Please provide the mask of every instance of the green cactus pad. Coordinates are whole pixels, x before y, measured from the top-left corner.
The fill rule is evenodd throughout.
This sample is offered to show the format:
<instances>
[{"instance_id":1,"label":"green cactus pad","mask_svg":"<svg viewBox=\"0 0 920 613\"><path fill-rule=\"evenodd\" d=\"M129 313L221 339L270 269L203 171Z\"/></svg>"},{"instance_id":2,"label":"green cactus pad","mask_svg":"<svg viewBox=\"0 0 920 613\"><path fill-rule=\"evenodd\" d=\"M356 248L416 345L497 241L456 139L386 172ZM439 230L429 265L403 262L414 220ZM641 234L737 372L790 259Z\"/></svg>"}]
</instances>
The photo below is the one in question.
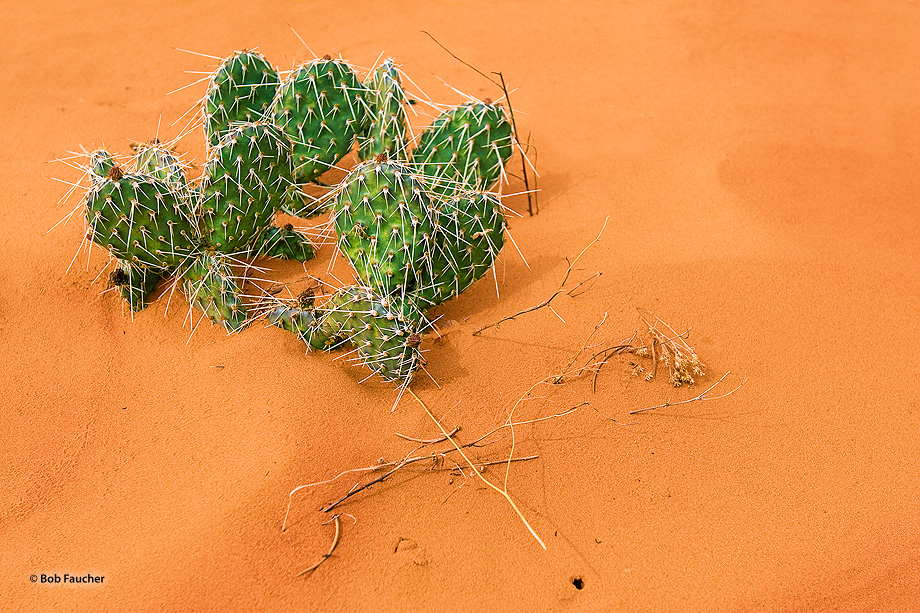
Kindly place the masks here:
<instances>
[{"instance_id":1,"label":"green cactus pad","mask_svg":"<svg viewBox=\"0 0 920 613\"><path fill-rule=\"evenodd\" d=\"M336 163L351 150L357 135L365 130L371 119L368 97L369 93L350 66L342 61L332 60L327 57L303 64L290 73L281 83L272 106L273 122L285 131L293 144L293 156L297 183L306 183L314 180Z\"/></svg>"},{"instance_id":2,"label":"green cactus pad","mask_svg":"<svg viewBox=\"0 0 920 613\"><path fill-rule=\"evenodd\" d=\"M261 237L263 241L256 255L265 257L306 261L312 259L314 255L314 247L306 234L297 230L290 224L286 224L284 227L270 226Z\"/></svg>"},{"instance_id":3,"label":"green cactus pad","mask_svg":"<svg viewBox=\"0 0 920 613\"><path fill-rule=\"evenodd\" d=\"M485 274L492 266L504 243L505 220L500 199L496 193L467 191L457 193L450 198L435 199L438 205L436 210L437 228L434 252L430 267L423 270L416 289L416 297L421 308L427 309L457 296Z\"/></svg>"},{"instance_id":4,"label":"green cactus pad","mask_svg":"<svg viewBox=\"0 0 920 613\"><path fill-rule=\"evenodd\" d=\"M414 286L416 274L431 256L432 227L429 210L432 205L409 166L379 158L359 165L344 180L333 206L333 217L340 252L349 260L362 282L384 295L400 290L411 291Z\"/></svg>"},{"instance_id":5,"label":"green cactus pad","mask_svg":"<svg viewBox=\"0 0 920 613\"><path fill-rule=\"evenodd\" d=\"M413 152L412 161L420 173L432 179L432 189L448 197L458 189L489 190L502 175L504 165L513 153L512 126L502 105L485 102L474 102L451 108L443 113L420 135L417 147Z\"/></svg>"},{"instance_id":6,"label":"green cactus pad","mask_svg":"<svg viewBox=\"0 0 920 613\"><path fill-rule=\"evenodd\" d=\"M150 142L137 144L132 146L136 152L135 159L135 166L138 173L149 175L164 181L169 184L173 184L186 190L188 186L182 162L174 153L154 140Z\"/></svg>"},{"instance_id":7,"label":"green cactus pad","mask_svg":"<svg viewBox=\"0 0 920 613\"><path fill-rule=\"evenodd\" d=\"M380 154L386 154L389 159L406 160L406 137L408 129L408 119L406 111L406 98L401 81L400 73L392 59L387 59L379 67L369 74L365 82L371 94L372 119L366 131L359 138L359 156L361 160L368 160Z\"/></svg>"},{"instance_id":8,"label":"green cactus pad","mask_svg":"<svg viewBox=\"0 0 920 613\"><path fill-rule=\"evenodd\" d=\"M133 311L137 312L142 310L150 304L150 298L162 277L161 273L144 266L130 263L119 259L116 268L110 275L109 279L112 286L116 287L121 295Z\"/></svg>"},{"instance_id":9,"label":"green cactus pad","mask_svg":"<svg viewBox=\"0 0 920 613\"><path fill-rule=\"evenodd\" d=\"M312 218L329 211L328 202L322 198L317 198L304 193L294 184L288 191L281 205L280 210L286 214L304 219Z\"/></svg>"},{"instance_id":10,"label":"green cactus pad","mask_svg":"<svg viewBox=\"0 0 920 613\"><path fill-rule=\"evenodd\" d=\"M229 254L241 252L258 243L263 233L272 223L274 213L280 206L291 180L290 142L278 128L270 124L258 122L239 124L225 135L218 146L211 149L202 177L201 221L203 239L216 251Z\"/></svg>"},{"instance_id":11,"label":"green cactus pad","mask_svg":"<svg viewBox=\"0 0 920 613\"><path fill-rule=\"evenodd\" d=\"M94 185L86 194L86 217L91 240L108 249L114 257L156 270L164 270L176 267L194 251L198 244L197 229L169 186L162 180L144 174L125 174L123 169L116 165L109 166L104 152L97 152L98 170L108 169L105 177L93 174Z\"/></svg>"},{"instance_id":12,"label":"green cactus pad","mask_svg":"<svg viewBox=\"0 0 920 613\"><path fill-rule=\"evenodd\" d=\"M423 361L419 346L421 333L429 323L410 297L380 297L371 287L351 286L338 291L321 307L314 311L316 322L309 339L309 344L315 348L320 347L331 350L350 343L357 347L357 354L362 363L386 380L407 384Z\"/></svg>"},{"instance_id":13,"label":"green cactus pad","mask_svg":"<svg viewBox=\"0 0 920 613\"><path fill-rule=\"evenodd\" d=\"M317 324L314 309L314 303L312 291L307 290L295 301L278 301L275 307L267 313L266 318L271 324L296 334L299 338L313 349L318 350L323 350L326 344L317 337L316 345L311 345L311 339Z\"/></svg>"},{"instance_id":14,"label":"green cactus pad","mask_svg":"<svg viewBox=\"0 0 920 613\"><path fill-rule=\"evenodd\" d=\"M229 258L220 254L202 253L183 269L180 275L184 292L191 305L200 310L214 323L222 325L229 333L241 331L247 323L247 310L242 298L242 292L232 271Z\"/></svg>"},{"instance_id":15,"label":"green cactus pad","mask_svg":"<svg viewBox=\"0 0 920 613\"><path fill-rule=\"evenodd\" d=\"M90 155L90 175L93 185L98 185L105 181L109 173L113 167L117 166L117 163L111 154L105 150L100 149L93 151Z\"/></svg>"},{"instance_id":16,"label":"green cactus pad","mask_svg":"<svg viewBox=\"0 0 920 613\"><path fill-rule=\"evenodd\" d=\"M134 163L138 173L152 176L165 182L171 189L179 201L186 209L191 217L196 217L199 193L189 185L185 173L185 166L175 153L155 140L149 142L132 145L136 153Z\"/></svg>"},{"instance_id":17,"label":"green cactus pad","mask_svg":"<svg viewBox=\"0 0 920 613\"><path fill-rule=\"evenodd\" d=\"M252 51L238 51L223 61L211 78L207 93L202 103L206 135L211 146L217 146L223 133L231 128L231 123L240 121L253 122L261 119L269 109L280 82L279 75L273 66L259 53Z\"/></svg>"}]
</instances>

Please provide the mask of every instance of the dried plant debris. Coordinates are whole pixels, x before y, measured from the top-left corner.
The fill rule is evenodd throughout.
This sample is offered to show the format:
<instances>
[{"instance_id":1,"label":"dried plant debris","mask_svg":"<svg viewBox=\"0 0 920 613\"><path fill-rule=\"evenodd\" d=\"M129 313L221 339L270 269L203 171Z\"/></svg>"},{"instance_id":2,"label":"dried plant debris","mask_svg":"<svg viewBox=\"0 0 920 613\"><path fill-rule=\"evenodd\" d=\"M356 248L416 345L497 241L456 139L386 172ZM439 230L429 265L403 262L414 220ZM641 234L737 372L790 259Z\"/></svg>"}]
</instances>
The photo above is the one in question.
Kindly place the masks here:
<instances>
[{"instance_id":1,"label":"dried plant debris","mask_svg":"<svg viewBox=\"0 0 920 613\"><path fill-rule=\"evenodd\" d=\"M659 363L664 363L669 371L669 382L675 387L679 387L683 384L691 385L700 377L704 376L704 365L695 351L685 340L688 331L682 334L678 334L666 323L645 309L639 309L640 317L648 328L648 333L651 338L651 344L638 348L635 352L638 356L649 357L653 360L652 371L645 376L648 381L656 375Z\"/></svg>"}]
</instances>

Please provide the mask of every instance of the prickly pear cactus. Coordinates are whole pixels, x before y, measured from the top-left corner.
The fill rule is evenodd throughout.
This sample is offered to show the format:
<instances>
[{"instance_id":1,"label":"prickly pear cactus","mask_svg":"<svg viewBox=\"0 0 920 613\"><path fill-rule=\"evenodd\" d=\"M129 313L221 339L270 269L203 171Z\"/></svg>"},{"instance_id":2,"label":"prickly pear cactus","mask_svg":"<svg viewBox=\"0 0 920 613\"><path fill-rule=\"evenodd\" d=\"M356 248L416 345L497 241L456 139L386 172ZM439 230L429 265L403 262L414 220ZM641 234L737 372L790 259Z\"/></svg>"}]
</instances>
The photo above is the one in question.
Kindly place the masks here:
<instances>
[{"instance_id":1,"label":"prickly pear cactus","mask_svg":"<svg viewBox=\"0 0 920 613\"><path fill-rule=\"evenodd\" d=\"M416 276L431 256L433 232L429 210L432 205L411 168L403 164L386 160L383 154L376 159L359 165L345 179L334 203L332 212L340 252L347 257L361 281L385 296L397 291L404 293L413 289Z\"/></svg>"},{"instance_id":2,"label":"prickly pear cactus","mask_svg":"<svg viewBox=\"0 0 920 613\"><path fill-rule=\"evenodd\" d=\"M202 236L211 248L222 253L240 253L259 243L263 234L272 223L274 212L279 208L291 181L290 142L278 128L268 123L240 123L222 137L219 145L211 149L203 174L201 190L201 214Z\"/></svg>"},{"instance_id":3,"label":"prickly pear cactus","mask_svg":"<svg viewBox=\"0 0 920 613\"><path fill-rule=\"evenodd\" d=\"M371 119L367 90L347 63L326 57L303 64L290 73L282 82L272 105L272 121L284 130L293 144L293 155L296 179L299 184L315 180L351 150L357 134L364 132Z\"/></svg>"},{"instance_id":4,"label":"prickly pear cactus","mask_svg":"<svg viewBox=\"0 0 920 613\"><path fill-rule=\"evenodd\" d=\"M160 272L152 270L145 266L119 260L114 271L110 275L109 280L111 285L117 288L123 298L134 312L141 311L149 305L151 296L155 290L162 276Z\"/></svg>"},{"instance_id":5,"label":"prickly pear cactus","mask_svg":"<svg viewBox=\"0 0 920 613\"><path fill-rule=\"evenodd\" d=\"M221 325L230 333L242 330L247 322L247 310L242 297L242 293L227 256L217 253L202 253L184 267L180 274L183 290L191 305L200 310L213 322Z\"/></svg>"},{"instance_id":6,"label":"prickly pear cactus","mask_svg":"<svg viewBox=\"0 0 920 613\"><path fill-rule=\"evenodd\" d=\"M451 198L436 198L437 207L434 213L437 228L435 244L430 267L423 268L415 293L419 306L423 309L428 309L458 295L486 273L492 266L504 243L505 219L500 199L496 193L478 191L456 192Z\"/></svg>"},{"instance_id":7,"label":"prickly pear cactus","mask_svg":"<svg viewBox=\"0 0 920 613\"><path fill-rule=\"evenodd\" d=\"M108 249L115 258L160 271L176 267L196 249L198 241L197 230L176 196L165 182L149 175L133 173L127 174L104 149L91 153L92 178L93 185L86 195L86 220L92 241Z\"/></svg>"},{"instance_id":8,"label":"prickly pear cactus","mask_svg":"<svg viewBox=\"0 0 920 613\"><path fill-rule=\"evenodd\" d=\"M431 189L448 197L457 189L489 190L502 175L504 166L513 151L512 126L501 104L492 104L487 100L459 105L444 112L421 134L411 160L421 174L431 179Z\"/></svg>"},{"instance_id":9,"label":"prickly pear cactus","mask_svg":"<svg viewBox=\"0 0 920 613\"><path fill-rule=\"evenodd\" d=\"M407 384L423 361L419 348L421 333L429 323L410 297L380 296L371 287L351 286L340 290L314 312L315 322L308 342L313 348L335 349L349 343L357 346L357 353L362 363L386 380Z\"/></svg>"},{"instance_id":10,"label":"prickly pear cactus","mask_svg":"<svg viewBox=\"0 0 920 613\"><path fill-rule=\"evenodd\" d=\"M262 237L262 243L255 255L264 257L305 261L312 259L314 255L314 248L308 236L304 233L295 229L292 224L287 224L283 227L273 226L268 227Z\"/></svg>"},{"instance_id":11,"label":"prickly pear cactus","mask_svg":"<svg viewBox=\"0 0 920 613\"><path fill-rule=\"evenodd\" d=\"M231 123L240 121L254 122L260 119L268 111L280 82L279 75L273 66L258 52L245 50L236 52L224 60L211 77L207 93L202 103L206 135L210 145L217 146L223 133L230 129Z\"/></svg>"},{"instance_id":12,"label":"prickly pear cactus","mask_svg":"<svg viewBox=\"0 0 920 613\"><path fill-rule=\"evenodd\" d=\"M406 137L408 129L408 119L406 109L406 96L403 89L399 70L392 59L388 59L368 75L365 84L369 90L372 113L372 119L366 131L359 138L359 156L361 160L368 160L380 154L386 154L390 160L406 160Z\"/></svg>"}]
</instances>

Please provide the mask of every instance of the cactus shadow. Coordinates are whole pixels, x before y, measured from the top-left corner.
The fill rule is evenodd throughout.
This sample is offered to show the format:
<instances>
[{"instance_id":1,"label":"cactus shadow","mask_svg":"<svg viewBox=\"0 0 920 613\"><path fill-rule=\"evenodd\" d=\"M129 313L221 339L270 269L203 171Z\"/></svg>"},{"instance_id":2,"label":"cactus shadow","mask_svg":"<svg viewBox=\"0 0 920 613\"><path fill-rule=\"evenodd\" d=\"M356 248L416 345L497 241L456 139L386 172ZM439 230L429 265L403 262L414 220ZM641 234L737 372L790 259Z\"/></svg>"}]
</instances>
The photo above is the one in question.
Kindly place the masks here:
<instances>
[{"instance_id":1,"label":"cactus shadow","mask_svg":"<svg viewBox=\"0 0 920 613\"><path fill-rule=\"evenodd\" d=\"M508 176L509 181L503 188L502 192L509 195L503 199L503 205L511 211L510 216L515 219L516 224L523 223L530 217L529 204L527 193L528 189L532 192L530 201L535 215L546 208L553 206L558 197L571 188L573 182L571 173L548 172L542 173L538 178L528 167L528 182L525 186L522 176L522 169L518 167L510 172Z\"/></svg>"}]
</instances>

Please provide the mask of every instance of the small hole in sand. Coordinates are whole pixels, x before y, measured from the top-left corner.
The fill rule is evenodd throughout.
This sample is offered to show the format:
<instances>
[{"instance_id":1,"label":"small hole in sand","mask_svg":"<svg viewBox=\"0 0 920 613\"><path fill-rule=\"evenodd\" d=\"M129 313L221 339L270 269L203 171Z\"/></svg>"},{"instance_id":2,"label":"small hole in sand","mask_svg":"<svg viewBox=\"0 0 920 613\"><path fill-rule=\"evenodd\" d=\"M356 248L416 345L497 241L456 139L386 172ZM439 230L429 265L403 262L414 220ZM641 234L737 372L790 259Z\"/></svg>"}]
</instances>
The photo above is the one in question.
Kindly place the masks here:
<instances>
[{"instance_id":1,"label":"small hole in sand","mask_svg":"<svg viewBox=\"0 0 920 613\"><path fill-rule=\"evenodd\" d=\"M584 586L584 582L582 578L580 577L576 577L572 580L572 584L577 590L582 590Z\"/></svg>"}]
</instances>

